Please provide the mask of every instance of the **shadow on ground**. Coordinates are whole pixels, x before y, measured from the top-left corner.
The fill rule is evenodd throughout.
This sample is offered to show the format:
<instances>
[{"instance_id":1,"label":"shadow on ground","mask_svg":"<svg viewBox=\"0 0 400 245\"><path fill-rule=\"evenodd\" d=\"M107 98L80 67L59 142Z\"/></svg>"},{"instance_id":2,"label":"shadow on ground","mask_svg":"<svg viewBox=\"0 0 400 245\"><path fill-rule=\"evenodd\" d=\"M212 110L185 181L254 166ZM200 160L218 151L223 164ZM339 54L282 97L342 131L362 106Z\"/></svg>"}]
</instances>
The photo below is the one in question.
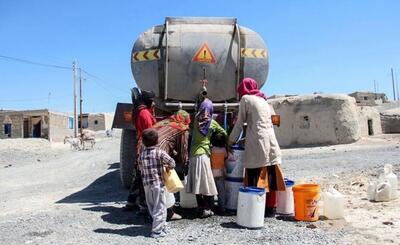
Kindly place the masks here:
<instances>
[{"instance_id":1,"label":"shadow on ground","mask_svg":"<svg viewBox=\"0 0 400 245\"><path fill-rule=\"evenodd\" d=\"M122 187L120 180L120 175L119 170L114 170L109 172L95 180L95 181L85 188L62 199L55 203L84 203L97 205L106 202L122 202L127 200L128 191ZM118 168L119 163L111 163L109 169L113 169Z\"/></svg>"},{"instance_id":2,"label":"shadow on ground","mask_svg":"<svg viewBox=\"0 0 400 245\"><path fill-rule=\"evenodd\" d=\"M107 213L101 216L102 220L106 222L111 224L124 225L141 225L150 224L151 220L149 216L140 214L137 212L125 212L122 208L113 206L104 206L98 205L100 206L96 206L84 208L82 209L86 211L97 212Z\"/></svg>"},{"instance_id":3,"label":"shadow on ground","mask_svg":"<svg viewBox=\"0 0 400 245\"><path fill-rule=\"evenodd\" d=\"M139 236L146 236L150 233L151 229L151 220L148 216L142 215L132 212L123 212L122 208L111 206L94 206L82 209L86 211L98 212L107 213L101 216L103 221L111 224L122 225L129 225L129 227L124 228L120 229L100 228L94 230L94 232L99 233L115 234L123 236L132 236L130 237Z\"/></svg>"},{"instance_id":4,"label":"shadow on ground","mask_svg":"<svg viewBox=\"0 0 400 245\"><path fill-rule=\"evenodd\" d=\"M115 229L99 228L94 230L94 232L98 233L115 234L123 236L131 236L129 237L144 236L142 237L149 235L151 230L151 227L149 226L147 227L141 226L139 227L129 227L121 229Z\"/></svg>"},{"instance_id":5,"label":"shadow on ground","mask_svg":"<svg viewBox=\"0 0 400 245\"><path fill-rule=\"evenodd\" d=\"M149 234L151 230L151 222L148 217L130 212L124 212L121 207L112 206L112 203L121 204L127 200L128 192L121 184L120 180L119 163L115 163L109 164L108 170L110 171L97 179L85 188L66 197L56 202L59 204L71 203L92 205L90 207L86 206L82 210L93 212L97 212L106 213L101 216L101 218L104 222L117 225L129 225L129 227L120 229L100 228L93 230L97 233L101 233L116 234L126 236L145 236Z\"/></svg>"},{"instance_id":6,"label":"shadow on ground","mask_svg":"<svg viewBox=\"0 0 400 245\"><path fill-rule=\"evenodd\" d=\"M275 219L289 222L297 222L299 221L295 220L294 216L288 215L280 215L275 217L277 218Z\"/></svg>"},{"instance_id":7,"label":"shadow on ground","mask_svg":"<svg viewBox=\"0 0 400 245\"><path fill-rule=\"evenodd\" d=\"M222 226L220 227L231 229L242 229L244 228L236 224L236 222L232 222L234 221L230 222L227 222L219 224Z\"/></svg>"},{"instance_id":8,"label":"shadow on ground","mask_svg":"<svg viewBox=\"0 0 400 245\"><path fill-rule=\"evenodd\" d=\"M120 163L118 162L114 162L116 163L109 164L109 168L107 169L119 169L120 165Z\"/></svg>"}]
</instances>

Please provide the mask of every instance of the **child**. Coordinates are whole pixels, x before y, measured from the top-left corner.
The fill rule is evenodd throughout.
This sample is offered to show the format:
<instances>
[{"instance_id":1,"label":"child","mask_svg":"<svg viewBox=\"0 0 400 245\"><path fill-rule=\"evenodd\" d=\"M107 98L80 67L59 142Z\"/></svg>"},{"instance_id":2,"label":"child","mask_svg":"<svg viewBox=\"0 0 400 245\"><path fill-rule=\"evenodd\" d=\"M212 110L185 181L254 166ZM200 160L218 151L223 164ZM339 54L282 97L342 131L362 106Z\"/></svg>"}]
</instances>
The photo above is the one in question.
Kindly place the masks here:
<instances>
[{"instance_id":1,"label":"child","mask_svg":"<svg viewBox=\"0 0 400 245\"><path fill-rule=\"evenodd\" d=\"M225 199L224 176L224 164L225 160L228 156L226 148L226 138L224 134L214 132L211 137L212 148L211 149L211 163L212 171L218 194L218 202L217 213L222 214L225 212L224 203L225 205Z\"/></svg>"},{"instance_id":2,"label":"child","mask_svg":"<svg viewBox=\"0 0 400 245\"><path fill-rule=\"evenodd\" d=\"M170 169L175 167L175 162L167 153L156 146L158 142L158 134L156 130L150 128L144 130L142 136L142 141L145 147L139 157L138 162L144 187L147 206L148 206L148 210L153 219L152 230L150 236L154 238L164 237L166 234L166 223L167 213L165 193L165 189L162 175L164 167Z\"/></svg>"}]
</instances>

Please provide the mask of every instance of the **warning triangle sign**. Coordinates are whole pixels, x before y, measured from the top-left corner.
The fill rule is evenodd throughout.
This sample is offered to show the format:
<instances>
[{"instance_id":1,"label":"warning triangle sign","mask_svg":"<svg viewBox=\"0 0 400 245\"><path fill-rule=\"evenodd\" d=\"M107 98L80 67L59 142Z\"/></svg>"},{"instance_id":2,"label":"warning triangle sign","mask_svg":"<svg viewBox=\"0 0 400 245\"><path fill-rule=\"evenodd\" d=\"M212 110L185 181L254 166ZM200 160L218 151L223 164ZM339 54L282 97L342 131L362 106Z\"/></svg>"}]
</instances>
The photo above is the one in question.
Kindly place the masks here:
<instances>
[{"instance_id":1,"label":"warning triangle sign","mask_svg":"<svg viewBox=\"0 0 400 245\"><path fill-rule=\"evenodd\" d=\"M193 58L193 61L196 62L200 62L214 64L216 63L216 60L214 55L208 46L207 43L204 43L199 50L198 50Z\"/></svg>"}]
</instances>

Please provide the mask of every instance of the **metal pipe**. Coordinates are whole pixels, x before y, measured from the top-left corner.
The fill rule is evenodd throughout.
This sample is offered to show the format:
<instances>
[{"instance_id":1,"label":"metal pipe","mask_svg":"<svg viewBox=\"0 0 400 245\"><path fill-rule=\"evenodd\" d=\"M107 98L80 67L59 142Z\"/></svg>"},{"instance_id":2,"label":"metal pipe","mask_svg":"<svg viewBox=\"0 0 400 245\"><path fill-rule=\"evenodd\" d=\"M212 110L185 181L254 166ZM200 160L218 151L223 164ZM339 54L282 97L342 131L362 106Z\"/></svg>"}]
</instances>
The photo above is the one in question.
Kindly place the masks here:
<instances>
[{"instance_id":1,"label":"metal pipe","mask_svg":"<svg viewBox=\"0 0 400 245\"><path fill-rule=\"evenodd\" d=\"M196 107L196 103L191 103L173 102L165 102L165 106L170 107L186 108L191 107L195 108ZM213 103L213 107L218 107L225 108L226 105L226 108L235 108L239 106L239 103Z\"/></svg>"},{"instance_id":2,"label":"metal pipe","mask_svg":"<svg viewBox=\"0 0 400 245\"><path fill-rule=\"evenodd\" d=\"M235 26L238 39L237 46L238 44L238 50L237 67L237 78L235 90L237 88L240 82L240 78L241 60L241 50L240 33L239 26L236 21ZM239 97L237 93L236 98L238 101L239 99Z\"/></svg>"},{"instance_id":3,"label":"metal pipe","mask_svg":"<svg viewBox=\"0 0 400 245\"><path fill-rule=\"evenodd\" d=\"M224 128L225 130L229 129L227 127L227 119L228 107L226 101L224 104Z\"/></svg>"},{"instance_id":4,"label":"metal pipe","mask_svg":"<svg viewBox=\"0 0 400 245\"><path fill-rule=\"evenodd\" d=\"M166 19L165 26L165 30L166 34L165 39L166 37L165 53L166 57L165 62L165 80L164 95L164 99L167 99L168 95L168 64L169 60L168 43L168 27L169 21L170 20Z\"/></svg>"}]
</instances>

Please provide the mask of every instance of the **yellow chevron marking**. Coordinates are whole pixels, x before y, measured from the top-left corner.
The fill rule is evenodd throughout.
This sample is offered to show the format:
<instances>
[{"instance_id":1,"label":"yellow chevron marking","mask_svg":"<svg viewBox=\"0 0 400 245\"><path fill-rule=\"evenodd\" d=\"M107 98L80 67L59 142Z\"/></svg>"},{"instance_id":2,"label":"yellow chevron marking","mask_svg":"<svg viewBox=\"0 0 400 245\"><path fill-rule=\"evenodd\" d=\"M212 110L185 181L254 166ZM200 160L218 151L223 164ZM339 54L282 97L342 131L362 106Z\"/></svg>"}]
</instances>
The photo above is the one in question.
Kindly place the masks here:
<instances>
[{"instance_id":1,"label":"yellow chevron marking","mask_svg":"<svg viewBox=\"0 0 400 245\"><path fill-rule=\"evenodd\" d=\"M160 59L160 50L158 49L155 49L151 50L140 51L133 53L132 57L132 61L134 62L149 61L156 60Z\"/></svg>"},{"instance_id":2,"label":"yellow chevron marking","mask_svg":"<svg viewBox=\"0 0 400 245\"><path fill-rule=\"evenodd\" d=\"M241 57L250 58L267 58L267 53L266 49L262 49L246 48L242 48L241 51Z\"/></svg>"}]
</instances>

